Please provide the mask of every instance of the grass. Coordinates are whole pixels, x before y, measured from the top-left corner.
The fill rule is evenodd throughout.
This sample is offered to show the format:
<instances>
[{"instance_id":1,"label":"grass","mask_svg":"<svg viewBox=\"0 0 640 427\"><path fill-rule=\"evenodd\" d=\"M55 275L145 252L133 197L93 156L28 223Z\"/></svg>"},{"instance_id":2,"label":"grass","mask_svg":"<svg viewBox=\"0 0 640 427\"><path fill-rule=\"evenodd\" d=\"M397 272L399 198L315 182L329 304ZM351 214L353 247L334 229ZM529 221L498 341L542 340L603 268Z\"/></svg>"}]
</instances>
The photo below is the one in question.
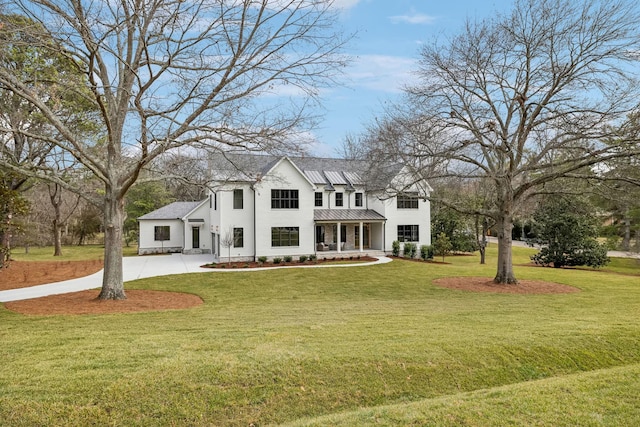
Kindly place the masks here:
<instances>
[{"instance_id":1,"label":"grass","mask_svg":"<svg viewBox=\"0 0 640 427\"><path fill-rule=\"evenodd\" d=\"M53 246L34 247L34 246L29 247L28 254L23 247L12 248L11 259L19 261L78 261L100 259L104 258L104 245L84 245L82 246L72 245L62 247L62 256L58 257L53 256L54 250ZM137 246L130 246L128 247L123 247L123 256L137 256Z\"/></svg>"},{"instance_id":2,"label":"grass","mask_svg":"<svg viewBox=\"0 0 640 427\"><path fill-rule=\"evenodd\" d=\"M217 425L245 426L254 425L631 425L640 423L640 281L631 276L598 271L516 267L517 277L553 281L579 287L581 293L550 295L480 294L434 287L431 279L448 276L494 276L496 251L490 248L487 265L479 266L477 257L446 257L447 264L426 264L398 260L388 264L369 267L280 270L226 274L210 273L152 278L129 283L127 288L172 290L197 293L206 303L196 309L120 315L25 317L0 308L0 416L3 425ZM531 249L515 248L514 263L527 264Z\"/></svg>"}]
</instances>

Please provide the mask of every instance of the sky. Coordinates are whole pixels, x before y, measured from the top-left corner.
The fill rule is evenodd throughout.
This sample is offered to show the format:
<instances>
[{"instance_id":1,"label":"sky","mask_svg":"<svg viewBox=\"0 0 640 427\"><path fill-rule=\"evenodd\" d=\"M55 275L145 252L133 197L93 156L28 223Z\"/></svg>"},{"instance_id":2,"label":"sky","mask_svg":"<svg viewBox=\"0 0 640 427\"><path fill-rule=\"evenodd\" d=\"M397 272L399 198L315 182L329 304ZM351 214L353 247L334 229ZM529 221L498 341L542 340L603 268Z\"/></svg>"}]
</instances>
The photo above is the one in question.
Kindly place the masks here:
<instances>
[{"instance_id":1,"label":"sky","mask_svg":"<svg viewBox=\"0 0 640 427\"><path fill-rule=\"evenodd\" d=\"M322 99L324 118L313 132L316 142L311 148L312 155L334 157L338 156L338 150L347 135L358 135L382 113L385 103L399 101L402 86L415 80L413 73L417 67L420 46L438 37L457 34L467 18L482 19L489 17L497 11L504 13L509 12L513 0L334 0L341 9L339 24L347 34L357 33L345 50L354 60L344 76L344 86L332 88L324 93Z\"/></svg>"}]
</instances>

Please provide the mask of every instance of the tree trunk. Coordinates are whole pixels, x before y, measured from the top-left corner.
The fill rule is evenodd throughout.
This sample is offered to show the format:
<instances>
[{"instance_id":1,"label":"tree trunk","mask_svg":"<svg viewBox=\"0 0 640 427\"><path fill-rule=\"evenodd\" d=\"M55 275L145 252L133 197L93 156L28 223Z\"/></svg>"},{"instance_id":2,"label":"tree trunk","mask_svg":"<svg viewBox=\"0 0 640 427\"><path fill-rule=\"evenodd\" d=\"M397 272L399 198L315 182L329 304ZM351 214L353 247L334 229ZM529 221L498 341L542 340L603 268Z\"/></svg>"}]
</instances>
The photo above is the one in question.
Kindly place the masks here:
<instances>
[{"instance_id":1,"label":"tree trunk","mask_svg":"<svg viewBox=\"0 0 640 427\"><path fill-rule=\"evenodd\" d=\"M108 189L105 198L104 216L105 224L105 235L104 242L105 246L104 257L104 268L102 289L97 299L106 300L119 300L126 299L123 282L122 248L124 213L124 198L118 195L116 190Z\"/></svg>"},{"instance_id":2,"label":"tree trunk","mask_svg":"<svg viewBox=\"0 0 640 427\"><path fill-rule=\"evenodd\" d=\"M486 262L487 233L488 229L488 222L486 218L483 218L481 231L479 224L479 218L480 217L476 216L475 226L476 230L476 238L480 232L481 233L481 237L478 241L480 256L480 264L484 265Z\"/></svg>"},{"instance_id":3,"label":"tree trunk","mask_svg":"<svg viewBox=\"0 0 640 427\"><path fill-rule=\"evenodd\" d=\"M516 279L513 271L512 252L512 234L513 224L512 217L508 215L505 215L498 219L496 224L498 243L498 260L497 273L493 281L498 284L517 284L517 279Z\"/></svg>"},{"instance_id":4,"label":"tree trunk","mask_svg":"<svg viewBox=\"0 0 640 427\"><path fill-rule=\"evenodd\" d=\"M5 223L0 226L0 268L7 268L10 262L11 244L11 235L10 231L12 220L12 215L10 211L5 211L2 220Z\"/></svg>"},{"instance_id":5,"label":"tree trunk","mask_svg":"<svg viewBox=\"0 0 640 427\"><path fill-rule=\"evenodd\" d=\"M625 212L625 217L623 218L624 230L622 245L622 249L625 251L629 251L630 249L631 237L631 220L627 214Z\"/></svg>"},{"instance_id":6,"label":"tree trunk","mask_svg":"<svg viewBox=\"0 0 640 427\"><path fill-rule=\"evenodd\" d=\"M60 206L59 200L57 200L52 197L51 199L53 207L54 207L55 217L53 221L54 247L54 256L62 256L62 244L61 240L62 232L62 228Z\"/></svg>"},{"instance_id":7,"label":"tree trunk","mask_svg":"<svg viewBox=\"0 0 640 427\"><path fill-rule=\"evenodd\" d=\"M60 224L59 219L55 219L53 223L54 243L54 256L62 256L62 224Z\"/></svg>"}]
</instances>

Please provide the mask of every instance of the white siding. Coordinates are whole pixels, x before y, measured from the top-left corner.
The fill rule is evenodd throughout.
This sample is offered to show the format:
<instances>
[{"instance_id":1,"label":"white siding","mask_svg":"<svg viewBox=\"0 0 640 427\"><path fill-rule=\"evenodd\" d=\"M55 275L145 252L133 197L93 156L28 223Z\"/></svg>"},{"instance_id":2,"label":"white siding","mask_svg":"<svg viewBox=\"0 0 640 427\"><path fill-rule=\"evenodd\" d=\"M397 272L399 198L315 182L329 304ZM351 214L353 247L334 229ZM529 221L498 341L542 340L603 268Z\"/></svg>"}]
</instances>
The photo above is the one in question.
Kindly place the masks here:
<instances>
[{"instance_id":1,"label":"white siding","mask_svg":"<svg viewBox=\"0 0 640 427\"><path fill-rule=\"evenodd\" d=\"M214 226L216 226L213 232L218 234L221 242L226 237L228 233L232 234L234 228L243 228L243 247L226 247L221 243L219 256L224 259L231 255L231 259L242 260L253 260L254 252L254 193L249 183L229 183L223 189L218 192L217 207L219 213L215 215L218 219ZM234 209L234 190L241 189L243 193L243 204L242 209Z\"/></svg>"},{"instance_id":2,"label":"white siding","mask_svg":"<svg viewBox=\"0 0 640 427\"><path fill-rule=\"evenodd\" d=\"M182 220L139 220L139 245L138 254L147 254L169 252L180 252L184 244L184 229ZM170 240L166 241L155 241L155 226L170 226Z\"/></svg>"},{"instance_id":3,"label":"white siding","mask_svg":"<svg viewBox=\"0 0 640 427\"><path fill-rule=\"evenodd\" d=\"M419 240L416 245L431 245L430 214L430 202L420 198L418 204L418 209L397 209L397 198L393 197L381 202L384 206L384 214L387 219L385 233L385 251L390 252L392 249L392 242L398 239L398 225L419 225Z\"/></svg>"},{"instance_id":4,"label":"white siding","mask_svg":"<svg viewBox=\"0 0 640 427\"><path fill-rule=\"evenodd\" d=\"M314 223L313 218L315 189L310 182L294 168L288 160L283 160L266 176L256 186L256 238L257 244L256 255L269 257L289 255L293 256L314 253ZM299 207L295 209L271 209L271 193L271 189L288 189L299 190ZM272 227L299 227L299 246L272 247L271 231Z\"/></svg>"},{"instance_id":5,"label":"white siding","mask_svg":"<svg viewBox=\"0 0 640 427\"><path fill-rule=\"evenodd\" d=\"M209 232L210 226L209 201L208 200L192 212L184 219L183 225L184 247L184 252L189 253L211 253L212 244ZM194 227L197 227L199 231L199 248L193 248L193 241L192 236ZM203 220L205 222L190 222L189 220Z\"/></svg>"}]
</instances>

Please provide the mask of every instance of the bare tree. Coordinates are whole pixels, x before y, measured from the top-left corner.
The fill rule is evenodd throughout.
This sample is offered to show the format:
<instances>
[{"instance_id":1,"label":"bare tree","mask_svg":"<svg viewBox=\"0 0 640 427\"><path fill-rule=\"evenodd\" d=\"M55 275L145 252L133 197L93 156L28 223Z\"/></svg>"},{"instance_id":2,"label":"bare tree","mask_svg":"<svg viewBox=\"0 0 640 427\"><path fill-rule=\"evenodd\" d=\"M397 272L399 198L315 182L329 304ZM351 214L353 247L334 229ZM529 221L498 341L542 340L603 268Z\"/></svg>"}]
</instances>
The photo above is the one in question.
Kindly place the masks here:
<instances>
[{"instance_id":1,"label":"bare tree","mask_svg":"<svg viewBox=\"0 0 640 427\"><path fill-rule=\"evenodd\" d=\"M562 177L575 178L593 174L593 166L612 158L639 154L638 140L618 137L613 143L614 130L637 105L640 86L637 77L640 44L638 4L620 0L585 1L557 0L518 0L510 14L500 15L485 21L468 21L460 34L443 42L436 41L424 47L420 54L419 83L406 89L407 102L401 112L396 112L391 124L400 136L390 138L392 149L404 156L428 180L455 177L472 185L479 180L492 188L490 204L466 210L494 221L499 243L495 283L517 283L512 264L511 237L514 217L525 200L545 190L545 186ZM465 210L456 200L447 199L443 203Z\"/></svg>"},{"instance_id":2,"label":"bare tree","mask_svg":"<svg viewBox=\"0 0 640 427\"><path fill-rule=\"evenodd\" d=\"M221 150L231 147L259 150L290 144L301 130L306 130L313 121L308 109L317 99L318 89L334 82L346 60L340 52L346 39L333 30L335 22L331 0L166 0L90 2L75 0L12 0L5 6L13 12L25 15L44 27L57 48L42 44L54 54L65 54L86 78L90 96L73 86L64 88L87 102L98 111L102 134L89 139L71 131L61 116L42 100L24 80L7 68L0 68L0 83L34 107L62 136L48 141L79 161L105 185L99 201L102 205L105 227L105 263L101 299L125 299L122 274L122 247L125 194L146 166L155 158L170 150L187 146Z\"/></svg>"},{"instance_id":3,"label":"bare tree","mask_svg":"<svg viewBox=\"0 0 640 427\"><path fill-rule=\"evenodd\" d=\"M228 263L230 263L231 257L231 248L234 247L235 239L234 231L233 228L229 228L221 238L220 240L220 244L223 248L227 248L228 250Z\"/></svg>"},{"instance_id":4,"label":"bare tree","mask_svg":"<svg viewBox=\"0 0 640 427\"><path fill-rule=\"evenodd\" d=\"M65 191L58 183L48 183L47 186L49 197L53 211L52 227L54 246L54 256L62 256L62 232L68 221L75 211L80 202L80 197L76 195L70 198L66 196Z\"/></svg>"}]
</instances>

